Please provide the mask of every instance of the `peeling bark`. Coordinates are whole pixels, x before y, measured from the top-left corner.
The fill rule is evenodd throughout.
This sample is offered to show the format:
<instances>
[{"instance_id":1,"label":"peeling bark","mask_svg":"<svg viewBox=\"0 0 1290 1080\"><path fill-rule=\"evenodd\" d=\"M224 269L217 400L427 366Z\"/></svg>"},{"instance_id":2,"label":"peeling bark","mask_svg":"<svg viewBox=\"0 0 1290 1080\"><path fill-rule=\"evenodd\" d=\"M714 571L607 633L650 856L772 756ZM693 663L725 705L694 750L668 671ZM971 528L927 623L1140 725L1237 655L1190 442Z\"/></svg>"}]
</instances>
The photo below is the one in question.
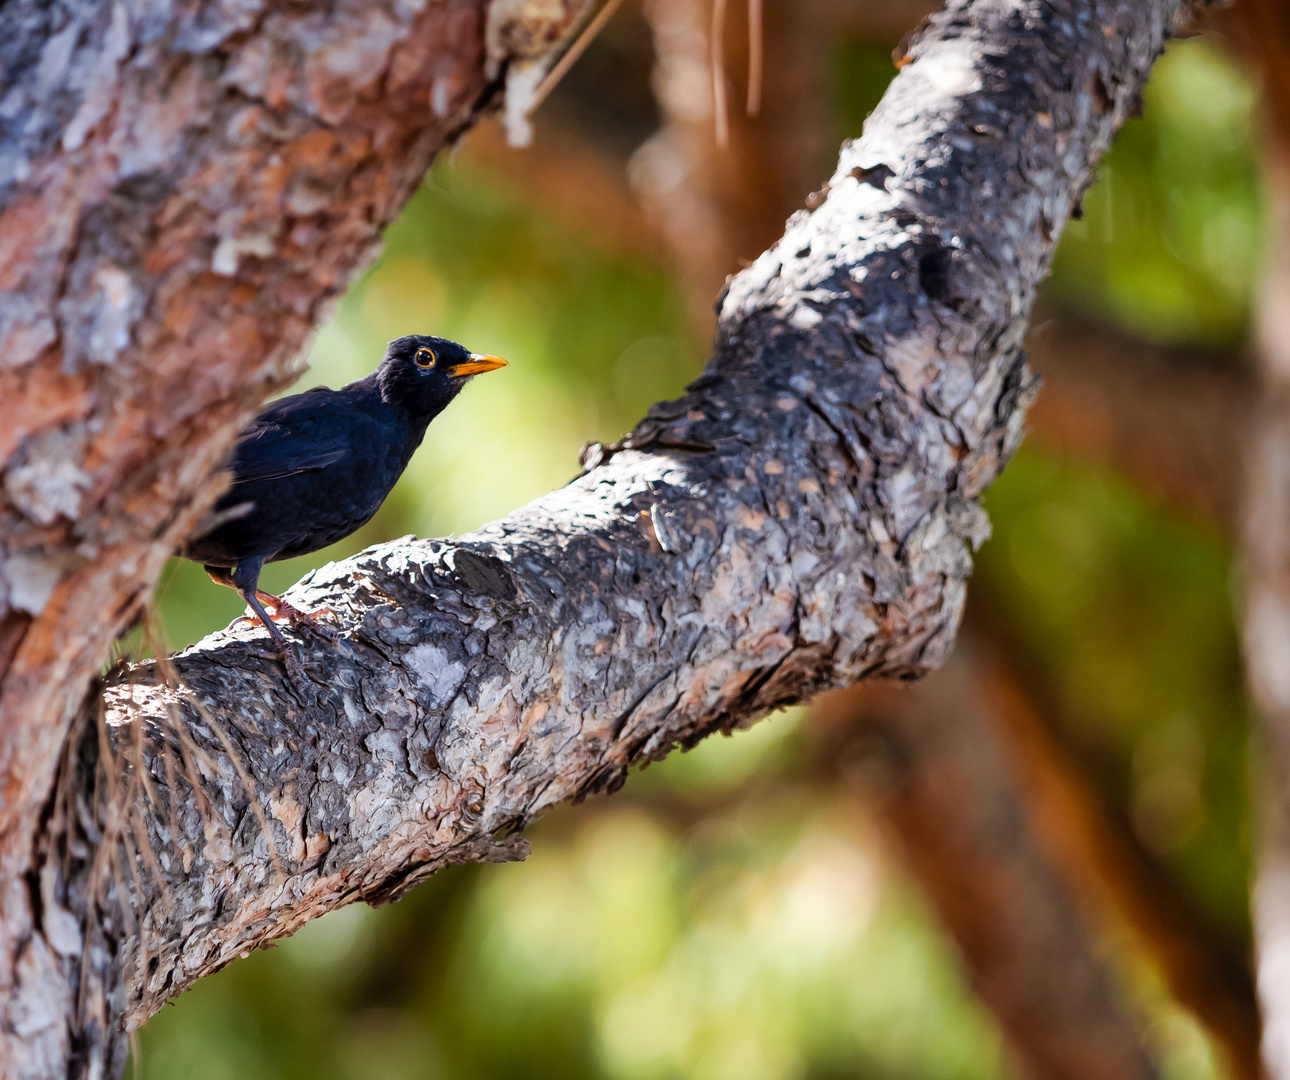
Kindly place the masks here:
<instances>
[{"instance_id":1,"label":"peeling bark","mask_svg":"<svg viewBox=\"0 0 1290 1080\"><path fill-rule=\"evenodd\" d=\"M4 332L30 396L79 404L21 435L7 469L6 560L30 550L46 562L68 550L86 563L62 570L16 648L0 697L0 766L6 769L3 1044L8 1076L86 1075L117 1067L127 1030L200 976L352 899L385 902L448 862L518 856L522 842L499 839L554 803L621 784L628 767L822 689L873 675L916 676L943 658L960 616L971 554L987 527L976 500L1015 447L1033 385L1020 347L1026 319L1060 230L1184 6L1176 0L956 1L922 38L858 142L846 146L821 206L791 218L785 238L731 283L720 304L716 357L683 399L656 407L621 445L591 448L583 478L467 538L387 544L311 575L292 598L342 612L346 648L299 647L317 690L301 701L249 630L221 632L176 659L184 687L163 686L155 665L116 674L86 714L55 799L48 783L82 684L118 625L71 630L75 610L129 611L210 491L206 476L249 408L286 375L297 346L415 184L434 150L466 122L489 80L480 6L448 0L422 9L318 13L205 10L136 20L121 4L84 16L105 21L71 67L85 88L50 98L28 173L11 178L0 224L24 304L5 309ZM123 780L129 826L93 796L99 709L108 718L111 779L127 747L142 752ZM48 20L0 39L75 46L44 10L5 6L3 20ZM532 62L555 37L497 32L488 39ZM25 88L45 68L31 49L3 68ZM73 289L71 308L41 291L47 275ZM152 169L101 183L130 160ZM186 147L180 164L153 159L174 144Z\"/></svg>"}]
</instances>

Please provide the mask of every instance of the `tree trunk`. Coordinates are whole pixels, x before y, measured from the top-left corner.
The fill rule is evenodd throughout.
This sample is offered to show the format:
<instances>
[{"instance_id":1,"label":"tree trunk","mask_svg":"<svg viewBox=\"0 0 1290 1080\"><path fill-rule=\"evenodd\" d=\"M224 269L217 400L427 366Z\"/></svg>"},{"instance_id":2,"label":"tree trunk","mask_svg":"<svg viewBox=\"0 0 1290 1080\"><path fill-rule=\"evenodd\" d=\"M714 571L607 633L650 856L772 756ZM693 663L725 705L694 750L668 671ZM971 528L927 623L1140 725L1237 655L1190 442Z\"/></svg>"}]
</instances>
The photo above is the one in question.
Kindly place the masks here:
<instances>
[{"instance_id":1,"label":"tree trunk","mask_svg":"<svg viewBox=\"0 0 1290 1080\"><path fill-rule=\"evenodd\" d=\"M519 854L520 843L498 839L555 802L620 783L628 767L812 693L871 675L915 676L943 658L960 615L972 544L986 531L977 498L1014 449L1033 387L1019 343L1058 234L1184 6L1176 0L953 3L922 38L858 142L847 145L822 203L728 287L720 307L716 357L684 399L657 407L620 446L591 448L582 479L462 541L387 544L316 575L296 599L343 612L347 649L299 648L317 687L302 701L245 630L215 635L176 661L184 686L163 686L157 664L119 674L81 710L95 668L214 489L209 475L252 407L289 377L298 348L416 185L433 153L467 124L504 71L518 112L536 66L575 16L574 4L448 0L423 6L128 11L123 3L84 13L21 3L0 9L5 108L1 162L5 362L4 675L0 688L0 769L4 770L0 960L6 1076L99 1075L120 1066L121 1035L198 977L346 901L390 899L444 863Z\"/></svg>"}]
</instances>

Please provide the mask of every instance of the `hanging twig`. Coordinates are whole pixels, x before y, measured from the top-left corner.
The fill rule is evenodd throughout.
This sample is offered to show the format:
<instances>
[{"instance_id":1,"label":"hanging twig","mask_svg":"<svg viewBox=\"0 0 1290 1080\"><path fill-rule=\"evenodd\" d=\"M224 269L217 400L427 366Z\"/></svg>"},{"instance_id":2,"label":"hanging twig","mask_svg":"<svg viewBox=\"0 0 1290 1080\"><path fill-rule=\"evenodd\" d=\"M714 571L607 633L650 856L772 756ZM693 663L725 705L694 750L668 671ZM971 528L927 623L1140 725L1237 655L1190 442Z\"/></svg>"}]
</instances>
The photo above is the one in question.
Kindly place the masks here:
<instances>
[{"instance_id":1,"label":"hanging twig","mask_svg":"<svg viewBox=\"0 0 1290 1080\"><path fill-rule=\"evenodd\" d=\"M724 25L726 5L726 0L714 0L713 7L710 46L715 134L717 145L725 148L729 143L729 125L723 54Z\"/></svg>"},{"instance_id":2,"label":"hanging twig","mask_svg":"<svg viewBox=\"0 0 1290 1080\"><path fill-rule=\"evenodd\" d=\"M763 74L764 41L763 28L763 0L748 0L748 29L749 59L746 113L749 117L759 116L761 105Z\"/></svg>"},{"instance_id":3,"label":"hanging twig","mask_svg":"<svg viewBox=\"0 0 1290 1080\"><path fill-rule=\"evenodd\" d=\"M534 93L526 115L531 116L554 89L612 17L623 0L608 0L570 47L539 84Z\"/></svg>"}]
</instances>

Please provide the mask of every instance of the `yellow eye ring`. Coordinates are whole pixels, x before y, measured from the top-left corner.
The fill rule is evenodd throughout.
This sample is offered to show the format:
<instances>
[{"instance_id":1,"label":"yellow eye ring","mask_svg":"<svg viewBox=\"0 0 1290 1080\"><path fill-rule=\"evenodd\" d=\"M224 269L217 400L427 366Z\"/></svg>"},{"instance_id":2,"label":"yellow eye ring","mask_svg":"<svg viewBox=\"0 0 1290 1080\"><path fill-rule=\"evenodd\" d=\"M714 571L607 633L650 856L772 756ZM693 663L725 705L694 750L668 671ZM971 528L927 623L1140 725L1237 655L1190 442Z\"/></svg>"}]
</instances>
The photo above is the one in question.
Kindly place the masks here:
<instances>
[{"instance_id":1,"label":"yellow eye ring","mask_svg":"<svg viewBox=\"0 0 1290 1080\"><path fill-rule=\"evenodd\" d=\"M436 354L431 349L423 347L417 350L414 356L414 361L419 368L426 369L433 368L437 360Z\"/></svg>"}]
</instances>

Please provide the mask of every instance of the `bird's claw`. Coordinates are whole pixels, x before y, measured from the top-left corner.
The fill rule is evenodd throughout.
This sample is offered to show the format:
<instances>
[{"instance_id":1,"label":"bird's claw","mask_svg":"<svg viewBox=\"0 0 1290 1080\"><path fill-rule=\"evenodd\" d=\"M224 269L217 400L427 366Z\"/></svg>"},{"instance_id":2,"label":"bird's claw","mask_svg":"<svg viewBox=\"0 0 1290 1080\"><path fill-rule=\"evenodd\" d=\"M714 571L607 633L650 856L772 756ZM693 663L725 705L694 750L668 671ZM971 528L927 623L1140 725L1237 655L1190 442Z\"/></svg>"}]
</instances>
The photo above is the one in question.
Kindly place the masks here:
<instances>
[{"instance_id":1,"label":"bird's claw","mask_svg":"<svg viewBox=\"0 0 1290 1080\"><path fill-rule=\"evenodd\" d=\"M309 681L298 658L290 647L263 649L252 646L248 650L249 654L264 660L280 662L286 670L289 681L299 697L307 703L309 699Z\"/></svg>"},{"instance_id":2,"label":"bird's claw","mask_svg":"<svg viewBox=\"0 0 1290 1080\"><path fill-rule=\"evenodd\" d=\"M305 613L286 605L288 609L284 613L288 619L296 625L306 629L315 635L334 645L339 644L341 640L339 633L320 624L316 617L321 614L325 613L335 617L335 613L328 609L323 609L310 613Z\"/></svg>"},{"instance_id":3,"label":"bird's claw","mask_svg":"<svg viewBox=\"0 0 1290 1080\"><path fill-rule=\"evenodd\" d=\"M284 618L295 626L303 628L334 645L341 643L340 635L335 631L321 625L317 620L317 616L326 615L334 619L339 619L337 613L329 608L322 608L310 613L303 612L285 600L265 594L261 599L271 601L274 606L273 619Z\"/></svg>"},{"instance_id":4,"label":"bird's claw","mask_svg":"<svg viewBox=\"0 0 1290 1080\"><path fill-rule=\"evenodd\" d=\"M285 650L281 658L287 672L288 678L299 697L307 704L309 700L309 683L305 675L303 668L294 652L290 650Z\"/></svg>"}]
</instances>

